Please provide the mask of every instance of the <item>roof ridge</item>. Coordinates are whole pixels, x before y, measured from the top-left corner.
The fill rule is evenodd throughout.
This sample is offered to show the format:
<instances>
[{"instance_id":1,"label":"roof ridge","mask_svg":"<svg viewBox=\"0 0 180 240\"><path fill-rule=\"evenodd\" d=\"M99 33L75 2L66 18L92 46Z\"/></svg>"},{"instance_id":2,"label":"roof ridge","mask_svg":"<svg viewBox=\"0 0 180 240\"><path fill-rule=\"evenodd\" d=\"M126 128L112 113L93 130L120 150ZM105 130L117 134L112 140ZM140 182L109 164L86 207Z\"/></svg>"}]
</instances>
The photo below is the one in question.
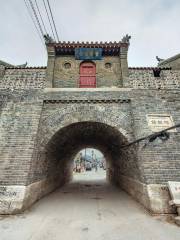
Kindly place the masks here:
<instances>
[{"instance_id":1,"label":"roof ridge","mask_svg":"<svg viewBox=\"0 0 180 240\"><path fill-rule=\"evenodd\" d=\"M19 67L13 66L15 67L5 67L5 69L45 69L48 67L46 66L37 66L23 67Z\"/></svg>"},{"instance_id":2,"label":"roof ridge","mask_svg":"<svg viewBox=\"0 0 180 240\"><path fill-rule=\"evenodd\" d=\"M163 60L159 62L159 66L162 66L160 65L168 63L172 62L172 61L177 59L180 58L180 53L177 54L173 56Z\"/></svg>"},{"instance_id":3,"label":"roof ridge","mask_svg":"<svg viewBox=\"0 0 180 240\"><path fill-rule=\"evenodd\" d=\"M64 41L60 42L62 41L58 42L56 42L48 43L47 46L51 46L60 47L60 46L65 47L81 47L79 46L84 47L82 46L87 47L87 46L90 47L102 47L102 48L107 46L108 47L119 47L123 46L128 47L129 45L129 43L128 42L118 41L119 42L115 41L114 42L110 41L104 41L106 42L98 41L93 41L95 42L91 41L92 42L86 41L76 41L78 42L72 41L73 42L67 41L68 42Z\"/></svg>"},{"instance_id":4,"label":"roof ridge","mask_svg":"<svg viewBox=\"0 0 180 240\"><path fill-rule=\"evenodd\" d=\"M128 69L132 70L130 69L135 70L152 70L157 69L166 70L170 70L173 68L169 67L162 67L158 66L160 67L128 67Z\"/></svg>"}]
</instances>

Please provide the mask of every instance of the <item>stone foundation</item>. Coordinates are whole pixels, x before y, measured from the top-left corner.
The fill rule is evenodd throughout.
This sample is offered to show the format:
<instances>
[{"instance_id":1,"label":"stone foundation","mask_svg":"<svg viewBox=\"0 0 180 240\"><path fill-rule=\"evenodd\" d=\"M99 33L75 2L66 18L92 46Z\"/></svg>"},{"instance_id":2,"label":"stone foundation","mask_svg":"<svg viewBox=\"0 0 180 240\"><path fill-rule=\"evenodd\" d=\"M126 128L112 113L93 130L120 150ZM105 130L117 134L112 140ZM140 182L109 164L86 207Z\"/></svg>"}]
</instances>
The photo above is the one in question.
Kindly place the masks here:
<instances>
[{"instance_id":1,"label":"stone foundation","mask_svg":"<svg viewBox=\"0 0 180 240\"><path fill-rule=\"evenodd\" d=\"M129 194L137 201L143 205L150 213L155 214L171 214L176 213L176 211L174 207L169 205L170 198L170 194L167 186L166 185L156 184L145 184L141 182L125 176L118 174L112 175L111 171L109 171L108 176L110 181L117 184L120 188Z\"/></svg>"},{"instance_id":2,"label":"stone foundation","mask_svg":"<svg viewBox=\"0 0 180 240\"><path fill-rule=\"evenodd\" d=\"M20 213L25 210L29 207L35 202L44 196L53 191L57 188L63 185L68 181L69 181L71 177L67 175L67 178L60 176L57 178L50 178L35 182L27 186L0 186L0 214L15 214Z\"/></svg>"},{"instance_id":3,"label":"stone foundation","mask_svg":"<svg viewBox=\"0 0 180 240\"><path fill-rule=\"evenodd\" d=\"M0 214L14 214L19 213L23 211L29 207L35 202L44 196L53 191L64 184L72 178L68 174L67 178L62 177L50 178L33 183L27 186L0 186ZM176 209L172 206L169 205L170 197L169 191L167 186L159 184L149 184L147 185L128 177L121 175L113 181L114 177L108 170L107 176L110 180L117 184L121 189L125 191L129 194L137 201L141 204L149 211L153 214L171 214L176 213Z\"/></svg>"}]
</instances>

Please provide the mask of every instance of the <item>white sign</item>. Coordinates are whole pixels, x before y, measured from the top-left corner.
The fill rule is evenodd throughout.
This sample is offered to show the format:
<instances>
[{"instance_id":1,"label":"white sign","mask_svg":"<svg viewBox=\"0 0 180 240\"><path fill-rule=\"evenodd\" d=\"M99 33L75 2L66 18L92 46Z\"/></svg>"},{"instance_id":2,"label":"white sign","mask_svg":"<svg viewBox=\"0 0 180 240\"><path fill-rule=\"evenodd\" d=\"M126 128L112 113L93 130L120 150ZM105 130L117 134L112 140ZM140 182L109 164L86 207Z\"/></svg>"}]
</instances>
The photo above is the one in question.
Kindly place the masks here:
<instances>
[{"instance_id":1,"label":"white sign","mask_svg":"<svg viewBox=\"0 0 180 240\"><path fill-rule=\"evenodd\" d=\"M180 182L175 182L169 181L168 183L170 192L171 194L172 199L175 200L180 200Z\"/></svg>"},{"instance_id":2,"label":"white sign","mask_svg":"<svg viewBox=\"0 0 180 240\"><path fill-rule=\"evenodd\" d=\"M172 116L168 115L158 114L151 114L147 115L147 120L149 128L154 132L158 132L160 131L171 127L174 126L174 122L173 121ZM168 130L171 132L176 132L176 129L171 129L173 130Z\"/></svg>"},{"instance_id":3,"label":"white sign","mask_svg":"<svg viewBox=\"0 0 180 240\"><path fill-rule=\"evenodd\" d=\"M0 199L1 201L8 200L14 201L21 200L24 198L25 190L25 186L2 186L1 184L0 189Z\"/></svg>"}]
</instances>

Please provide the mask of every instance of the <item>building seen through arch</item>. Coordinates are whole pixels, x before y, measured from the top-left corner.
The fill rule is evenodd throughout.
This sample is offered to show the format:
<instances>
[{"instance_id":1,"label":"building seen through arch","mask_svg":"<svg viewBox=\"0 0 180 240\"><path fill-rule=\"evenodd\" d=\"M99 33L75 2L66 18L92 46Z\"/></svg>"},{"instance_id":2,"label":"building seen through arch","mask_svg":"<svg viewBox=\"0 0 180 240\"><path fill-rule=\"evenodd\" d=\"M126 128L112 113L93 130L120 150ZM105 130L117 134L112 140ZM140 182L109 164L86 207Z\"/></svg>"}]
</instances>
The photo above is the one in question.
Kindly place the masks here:
<instances>
[{"instance_id":1,"label":"building seen through arch","mask_svg":"<svg viewBox=\"0 0 180 240\"><path fill-rule=\"evenodd\" d=\"M86 148L82 150L75 156L73 166L73 171L76 172L80 172L91 171L93 168L96 172L99 168L102 168L104 171L106 168L106 161L103 154L98 150L96 149L90 148Z\"/></svg>"}]
</instances>

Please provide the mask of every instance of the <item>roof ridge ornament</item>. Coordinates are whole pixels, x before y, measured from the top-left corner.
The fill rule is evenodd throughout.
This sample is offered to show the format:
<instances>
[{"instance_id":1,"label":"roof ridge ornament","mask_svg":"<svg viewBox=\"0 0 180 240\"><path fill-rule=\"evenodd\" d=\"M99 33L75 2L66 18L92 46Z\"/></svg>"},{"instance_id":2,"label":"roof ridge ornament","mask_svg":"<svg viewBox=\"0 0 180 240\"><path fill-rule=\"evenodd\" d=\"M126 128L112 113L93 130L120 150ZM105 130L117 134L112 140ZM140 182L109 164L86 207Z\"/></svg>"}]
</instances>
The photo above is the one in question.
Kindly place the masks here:
<instances>
[{"instance_id":1,"label":"roof ridge ornament","mask_svg":"<svg viewBox=\"0 0 180 240\"><path fill-rule=\"evenodd\" d=\"M27 61L26 63L19 65L15 66L18 68L23 68L27 67L27 63L28 65Z\"/></svg>"},{"instance_id":2,"label":"roof ridge ornament","mask_svg":"<svg viewBox=\"0 0 180 240\"><path fill-rule=\"evenodd\" d=\"M49 34L45 34L44 37L45 42L46 44L55 43L55 41Z\"/></svg>"},{"instance_id":3,"label":"roof ridge ornament","mask_svg":"<svg viewBox=\"0 0 180 240\"><path fill-rule=\"evenodd\" d=\"M157 56L156 55L156 59L158 62L159 63L165 60L165 59L160 58Z\"/></svg>"},{"instance_id":4,"label":"roof ridge ornament","mask_svg":"<svg viewBox=\"0 0 180 240\"><path fill-rule=\"evenodd\" d=\"M130 42L131 36L127 34L122 38L121 42L123 43L127 43L126 44L130 45Z\"/></svg>"}]
</instances>

